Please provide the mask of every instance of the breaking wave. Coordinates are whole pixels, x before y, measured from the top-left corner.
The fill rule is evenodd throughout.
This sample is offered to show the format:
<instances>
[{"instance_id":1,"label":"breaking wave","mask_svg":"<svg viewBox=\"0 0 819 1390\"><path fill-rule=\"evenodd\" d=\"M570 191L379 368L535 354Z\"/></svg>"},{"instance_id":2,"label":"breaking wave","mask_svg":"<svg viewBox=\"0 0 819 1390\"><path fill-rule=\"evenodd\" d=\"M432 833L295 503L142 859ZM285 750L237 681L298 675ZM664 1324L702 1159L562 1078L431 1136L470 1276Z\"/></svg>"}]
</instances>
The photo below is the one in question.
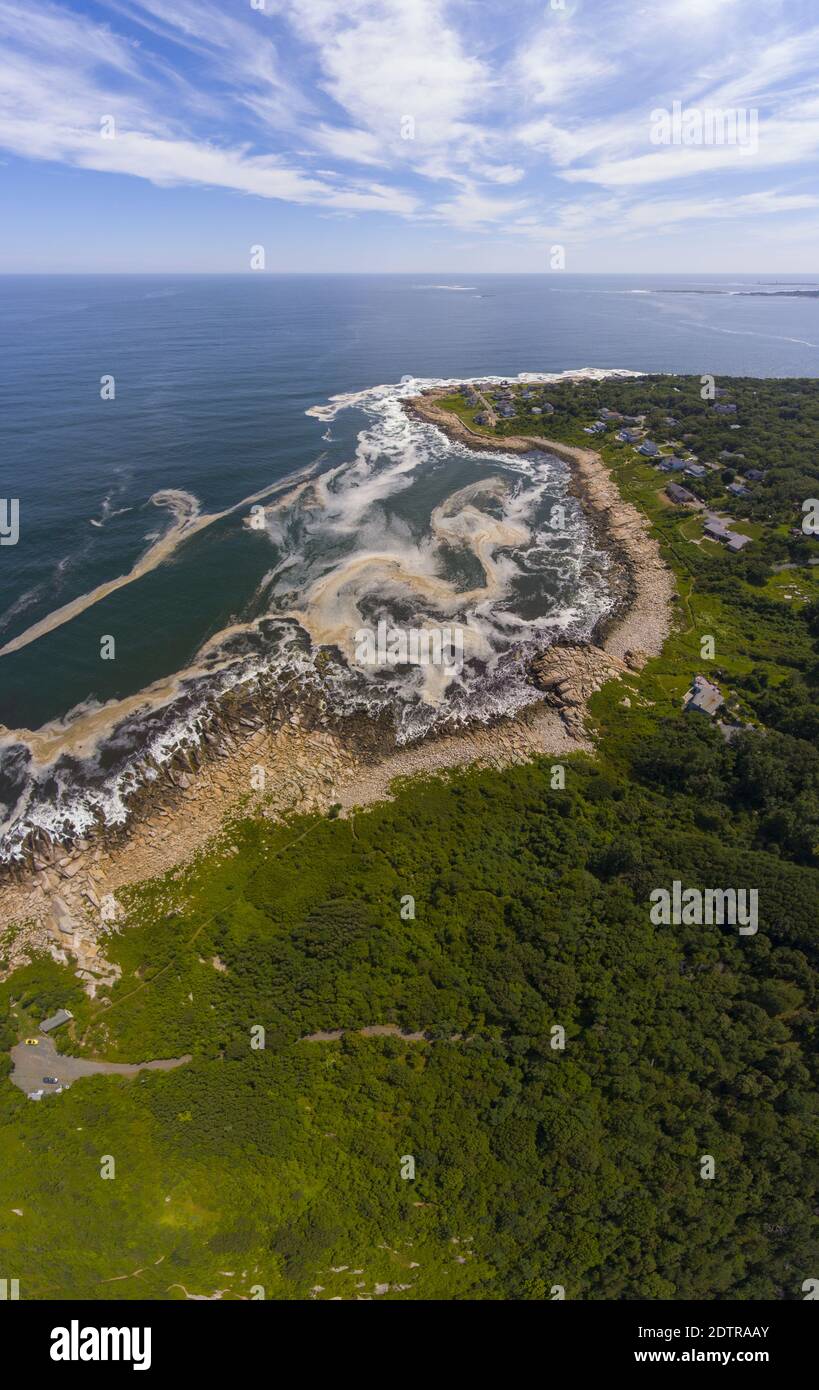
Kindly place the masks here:
<instances>
[{"instance_id":1,"label":"breaking wave","mask_svg":"<svg viewBox=\"0 0 819 1390\"><path fill-rule=\"evenodd\" d=\"M476 452L405 413L404 400L444 381L409 378L336 397L305 412L329 429L339 413L355 410L364 416L352 458L332 467L320 464L269 487L215 516L202 515L196 497L169 488L149 500L172 513L172 524L129 574L60 609L0 651L13 650L158 565L189 537L231 512L241 516L247 531L265 531L271 564L243 619L207 641L188 669L118 702L84 705L39 730L4 731L0 743L0 858L20 858L38 832L58 841L82 837L98 825L123 825L137 790L153 782L179 751L200 749L215 710L230 690L252 700L277 690L318 698L334 719L354 714L391 721L397 743L516 711L540 697L526 676L529 657L560 636L584 641L614 602L607 559L570 489L568 464L538 450L529 455ZM463 632L464 657L457 669L418 665L372 666L360 661L356 633L385 622L404 629L456 624ZM603 377L612 373L588 369L568 374L524 374L520 380L549 383L562 375Z\"/></svg>"}]
</instances>

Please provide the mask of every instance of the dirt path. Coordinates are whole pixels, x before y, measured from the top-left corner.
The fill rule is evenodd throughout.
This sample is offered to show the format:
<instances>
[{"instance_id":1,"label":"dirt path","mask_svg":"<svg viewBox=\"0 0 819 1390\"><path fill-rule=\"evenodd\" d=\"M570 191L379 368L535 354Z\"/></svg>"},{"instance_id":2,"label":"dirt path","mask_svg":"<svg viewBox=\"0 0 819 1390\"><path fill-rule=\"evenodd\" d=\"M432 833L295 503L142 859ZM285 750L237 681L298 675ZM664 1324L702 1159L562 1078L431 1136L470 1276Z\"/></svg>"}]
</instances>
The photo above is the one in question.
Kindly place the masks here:
<instances>
[{"instance_id":1,"label":"dirt path","mask_svg":"<svg viewBox=\"0 0 819 1390\"><path fill-rule=\"evenodd\" d=\"M369 1025L356 1030L350 1030L340 1029L319 1031L303 1037L300 1041L313 1043L322 1042L337 1041L344 1037L346 1033L352 1031L363 1037L380 1037L385 1036L396 1037L407 1042L420 1042L429 1040L427 1034L423 1031L404 1031L394 1024Z\"/></svg>"}]
</instances>

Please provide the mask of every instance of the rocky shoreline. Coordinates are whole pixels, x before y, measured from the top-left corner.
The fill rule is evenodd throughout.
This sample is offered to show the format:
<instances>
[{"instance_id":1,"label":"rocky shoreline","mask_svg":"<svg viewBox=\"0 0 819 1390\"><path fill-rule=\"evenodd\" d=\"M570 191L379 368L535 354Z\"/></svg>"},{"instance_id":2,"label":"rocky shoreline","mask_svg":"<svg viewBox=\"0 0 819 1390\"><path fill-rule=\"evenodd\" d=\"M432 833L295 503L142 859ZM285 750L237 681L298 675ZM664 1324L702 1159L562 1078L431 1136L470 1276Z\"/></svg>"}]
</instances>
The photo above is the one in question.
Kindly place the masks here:
<instances>
[{"instance_id":1,"label":"rocky shoreline","mask_svg":"<svg viewBox=\"0 0 819 1390\"><path fill-rule=\"evenodd\" d=\"M619 587L618 607L588 645L560 644L550 647L531 664L532 681L545 697L518 715L398 747L388 723L355 716L334 718L318 687L282 693L256 681L233 691L215 710L198 748L182 750L134 797L127 825L67 848L41 837L30 848L28 862L6 873L0 905L0 979L37 952L46 951L64 964L70 961L91 996L117 973L105 959L105 937L122 925L125 915L117 894L131 885L183 867L208 847L231 853L229 821L241 815L264 815L276 820L337 807L342 815L388 796L393 778L432 775L467 764L501 767L539 755L563 756L592 747L586 730L587 701L606 681L640 667L660 651L668 631L674 585L643 515L622 497L598 454L542 438L509 437L498 443L479 436L436 404L436 393L405 403L411 413L473 448L521 452L542 449L567 460L572 465L572 488L611 554Z\"/></svg>"},{"instance_id":2,"label":"rocky shoreline","mask_svg":"<svg viewBox=\"0 0 819 1390\"><path fill-rule=\"evenodd\" d=\"M531 453L538 450L555 455L571 464L571 492L577 497L602 544L607 548L616 566L619 595L615 613L597 627L594 645L577 649L591 652L589 669L603 669L595 649L635 670L651 657L659 654L670 627L669 607L675 591L673 577L661 557L658 544L650 534L648 522L635 506L623 499L602 457L593 450L569 445L540 436L509 436L492 440L471 429L450 411L443 410L437 402L446 393L434 390L404 403L406 408L414 417L437 426L449 437L474 449L496 452Z\"/></svg>"},{"instance_id":3,"label":"rocky shoreline","mask_svg":"<svg viewBox=\"0 0 819 1390\"><path fill-rule=\"evenodd\" d=\"M342 816L388 797L395 778L436 775L467 764L499 768L542 754L564 756L591 745L578 729L573 732L558 710L546 702L528 707L520 716L387 751L378 737L379 752L352 729L307 727L297 712L275 729L222 720L218 751L189 773L172 766L150 802L139 807L124 829L72 847L41 847L36 869L24 871L3 886L0 911L0 980L6 977L36 953L48 952L57 961L72 965L90 996L116 979L118 971L105 958L106 936L122 928L128 915L119 895L130 886L171 872L170 896L186 869L203 850L233 854L230 823L238 817L263 815L279 822L297 814L325 813L334 806Z\"/></svg>"}]
</instances>

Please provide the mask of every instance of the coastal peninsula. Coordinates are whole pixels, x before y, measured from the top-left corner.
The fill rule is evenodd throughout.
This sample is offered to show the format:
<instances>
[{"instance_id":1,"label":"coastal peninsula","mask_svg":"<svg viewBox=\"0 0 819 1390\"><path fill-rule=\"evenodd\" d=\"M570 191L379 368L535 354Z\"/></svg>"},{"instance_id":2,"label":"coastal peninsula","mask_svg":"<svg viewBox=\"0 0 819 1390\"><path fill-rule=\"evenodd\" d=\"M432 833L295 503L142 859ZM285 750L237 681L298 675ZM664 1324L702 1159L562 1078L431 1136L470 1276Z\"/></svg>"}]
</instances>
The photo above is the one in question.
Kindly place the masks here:
<instances>
[{"instance_id":1,"label":"coastal peninsula","mask_svg":"<svg viewBox=\"0 0 819 1390\"><path fill-rule=\"evenodd\" d=\"M366 720L332 719L325 711L296 704L276 712L251 688L225 701L199 754L180 752L135 802L127 824L70 846L51 845L41 836L20 868L7 869L1 925L19 925L6 967L12 970L33 951L47 950L75 960L90 991L110 982L101 941L120 916L118 894L132 885L179 868L216 841L232 817L259 814L275 819L336 808L343 815L388 796L394 779L434 775L471 764L497 768L545 754L561 757L592 746L587 701L607 681L638 670L659 653L670 626L674 582L641 511L622 497L599 453L541 437L507 437L500 443L484 438L439 404L447 392L441 388L404 401L406 411L473 449L525 453L540 450L564 460L571 468L571 490L582 505L599 543L607 550L618 601L612 615L588 643L557 642L541 650L531 664L531 680L543 693L543 701L493 723L437 734L396 749L387 728L368 729ZM108 922L100 918L103 900L109 901Z\"/></svg>"},{"instance_id":2,"label":"coastal peninsula","mask_svg":"<svg viewBox=\"0 0 819 1390\"><path fill-rule=\"evenodd\" d=\"M27 1063L39 1100L8 1084L2 1096L17 1139L3 1151L2 1196L24 1251L27 1296L100 1298L119 1284L144 1298L250 1298L260 1282L270 1299L546 1298L559 1270L576 1298L798 1298L816 1227L800 1158L811 1153L810 1000L816 925L819 757L805 733L818 725L812 674L819 607L812 541L792 523L819 402L814 383L727 381L720 388L739 419L702 403L698 379L657 377L514 385L478 441L456 423L472 409L458 393L404 402L431 445L443 425L470 447L447 462L475 470L474 446L518 459L520 476L563 489L567 477L548 460L564 457L598 552L608 529L607 562L618 600L584 644L550 645L531 661L535 701L519 715L398 746L388 721L334 719L321 690L238 689L217 711L200 756L173 756L126 823L71 849L36 846L35 876L4 884L4 903L23 905L3 939L0 1030L6 1068L57 1022L56 1053ZM753 936L716 922L655 924L650 895L681 880L695 886L752 884L759 909ZM113 1208L88 1154L131 1155ZM729 1181L708 1185L697 1176L700 1153L715 1153ZM581 1202L595 1239L578 1241L566 1196ZM185 1062L132 1074L137 1058ZM89 1217L105 1211L93 1249L85 1241ZM48 1242L57 1221L66 1235L56 1250ZM401 1165L413 1158L416 1179L402 1182ZM66 1180L85 1200L65 1204Z\"/></svg>"}]
</instances>

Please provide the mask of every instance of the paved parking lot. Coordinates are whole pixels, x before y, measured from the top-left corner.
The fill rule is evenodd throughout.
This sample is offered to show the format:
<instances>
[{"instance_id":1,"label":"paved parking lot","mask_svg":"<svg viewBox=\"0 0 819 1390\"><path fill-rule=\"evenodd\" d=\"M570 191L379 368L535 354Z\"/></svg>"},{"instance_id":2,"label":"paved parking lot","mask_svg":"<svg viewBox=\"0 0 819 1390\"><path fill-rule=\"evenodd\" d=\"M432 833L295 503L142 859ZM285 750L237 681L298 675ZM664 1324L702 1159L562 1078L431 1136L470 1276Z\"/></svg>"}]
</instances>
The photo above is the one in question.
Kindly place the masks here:
<instances>
[{"instance_id":1,"label":"paved parking lot","mask_svg":"<svg viewBox=\"0 0 819 1390\"><path fill-rule=\"evenodd\" d=\"M55 1092L56 1086L43 1084L43 1076L54 1076L59 1085L69 1085L81 1077L96 1074L112 1074L132 1076L145 1069L158 1070L171 1069L191 1060L189 1055L181 1058L135 1063L114 1063L60 1055L52 1038L40 1033L37 1046L28 1046L23 1040L11 1049L13 1068L11 1081L29 1095L34 1091Z\"/></svg>"}]
</instances>

